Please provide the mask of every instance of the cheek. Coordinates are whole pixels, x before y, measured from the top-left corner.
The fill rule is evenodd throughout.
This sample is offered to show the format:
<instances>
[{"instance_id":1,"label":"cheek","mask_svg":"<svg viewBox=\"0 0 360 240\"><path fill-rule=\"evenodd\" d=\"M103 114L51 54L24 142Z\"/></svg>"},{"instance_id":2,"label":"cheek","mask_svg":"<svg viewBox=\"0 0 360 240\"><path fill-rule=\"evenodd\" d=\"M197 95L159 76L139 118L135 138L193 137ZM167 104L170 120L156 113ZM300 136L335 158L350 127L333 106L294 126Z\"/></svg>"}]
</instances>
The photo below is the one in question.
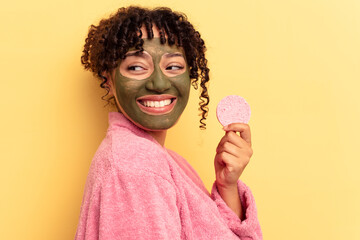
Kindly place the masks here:
<instances>
[{"instance_id":1,"label":"cheek","mask_svg":"<svg viewBox=\"0 0 360 240\"><path fill-rule=\"evenodd\" d=\"M125 100L129 100L133 98L131 97L136 94L141 87L141 82L136 80L130 80L125 78L121 78L119 76L116 80L116 89L117 97Z\"/></svg>"},{"instance_id":2,"label":"cheek","mask_svg":"<svg viewBox=\"0 0 360 240\"><path fill-rule=\"evenodd\" d=\"M190 78L187 76L182 76L184 77L180 77L174 81L177 83L175 83L176 87L179 91L181 94L186 96L189 95L191 83L190 85Z\"/></svg>"},{"instance_id":3,"label":"cheek","mask_svg":"<svg viewBox=\"0 0 360 240\"><path fill-rule=\"evenodd\" d=\"M128 95L132 94L136 92L141 88L141 84L135 80L131 81L128 81L122 84L123 92Z\"/></svg>"}]
</instances>

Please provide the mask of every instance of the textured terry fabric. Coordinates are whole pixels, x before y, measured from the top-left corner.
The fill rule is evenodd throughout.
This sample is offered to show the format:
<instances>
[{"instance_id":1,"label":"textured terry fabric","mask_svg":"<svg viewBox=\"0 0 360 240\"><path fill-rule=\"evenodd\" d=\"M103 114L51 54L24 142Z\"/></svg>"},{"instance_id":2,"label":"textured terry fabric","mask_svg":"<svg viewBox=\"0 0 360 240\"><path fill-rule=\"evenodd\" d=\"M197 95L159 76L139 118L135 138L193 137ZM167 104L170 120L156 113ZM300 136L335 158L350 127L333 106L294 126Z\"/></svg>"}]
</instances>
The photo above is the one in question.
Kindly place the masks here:
<instances>
[{"instance_id":1,"label":"textured terry fabric","mask_svg":"<svg viewBox=\"0 0 360 240\"><path fill-rule=\"evenodd\" d=\"M217 239L221 240L230 239L263 239L258 219L254 199L248 187L239 180L238 185L240 197L245 213L246 219L241 221L222 199L214 184L210 195L200 178L187 161L176 153L161 146L149 134L135 126L120 113L112 112L109 116L109 127L105 138L99 147L93 159L89 172L85 188L75 240L96 240L141 239L153 240L166 239Z\"/></svg>"}]
</instances>

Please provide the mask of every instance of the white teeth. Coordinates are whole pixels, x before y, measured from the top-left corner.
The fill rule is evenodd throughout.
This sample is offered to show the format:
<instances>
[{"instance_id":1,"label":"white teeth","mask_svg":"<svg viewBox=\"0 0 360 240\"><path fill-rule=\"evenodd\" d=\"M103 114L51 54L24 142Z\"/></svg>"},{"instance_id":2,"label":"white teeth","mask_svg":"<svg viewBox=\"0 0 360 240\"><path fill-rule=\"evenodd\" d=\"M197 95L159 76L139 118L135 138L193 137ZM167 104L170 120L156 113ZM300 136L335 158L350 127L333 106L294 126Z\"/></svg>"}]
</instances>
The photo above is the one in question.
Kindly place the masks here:
<instances>
[{"instance_id":1,"label":"white teeth","mask_svg":"<svg viewBox=\"0 0 360 240\"><path fill-rule=\"evenodd\" d=\"M163 107L171 104L171 99L165 99L167 100L155 101L141 101L144 106L149 107Z\"/></svg>"}]
</instances>

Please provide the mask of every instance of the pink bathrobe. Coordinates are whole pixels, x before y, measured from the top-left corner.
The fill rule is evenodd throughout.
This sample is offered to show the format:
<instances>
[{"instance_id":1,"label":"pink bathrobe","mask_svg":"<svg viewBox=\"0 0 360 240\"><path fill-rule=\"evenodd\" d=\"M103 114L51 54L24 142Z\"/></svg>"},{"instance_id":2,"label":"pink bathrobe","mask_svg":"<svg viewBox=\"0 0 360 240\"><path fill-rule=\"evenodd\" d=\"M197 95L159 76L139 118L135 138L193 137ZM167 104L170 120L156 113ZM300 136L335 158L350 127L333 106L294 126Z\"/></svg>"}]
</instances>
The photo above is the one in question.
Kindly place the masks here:
<instances>
[{"instance_id":1,"label":"pink bathrobe","mask_svg":"<svg viewBox=\"0 0 360 240\"><path fill-rule=\"evenodd\" d=\"M167 239L171 240L182 239L196 240L201 239L217 239L221 240L236 239L263 239L258 219L254 199L249 188L239 180L238 185L240 196L246 219L241 221L222 199L218 192L215 183L210 195L199 177L192 167L178 154L163 147L147 133L137 127L118 112L110 112L109 117L109 127L106 135L95 155L90 168L85 188L78 227L75 238L77 240L96 240L139 239L154 240Z\"/></svg>"}]
</instances>

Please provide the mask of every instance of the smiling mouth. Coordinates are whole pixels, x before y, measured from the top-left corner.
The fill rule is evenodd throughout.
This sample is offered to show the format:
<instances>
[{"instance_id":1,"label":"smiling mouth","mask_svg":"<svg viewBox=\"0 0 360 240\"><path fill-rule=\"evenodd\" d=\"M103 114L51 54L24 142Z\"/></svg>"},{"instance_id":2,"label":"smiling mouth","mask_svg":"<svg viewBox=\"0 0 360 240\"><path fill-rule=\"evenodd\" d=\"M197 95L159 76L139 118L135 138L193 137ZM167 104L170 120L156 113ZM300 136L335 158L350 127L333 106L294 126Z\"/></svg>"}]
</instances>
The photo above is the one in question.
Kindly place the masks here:
<instances>
[{"instance_id":1,"label":"smiling mouth","mask_svg":"<svg viewBox=\"0 0 360 240\"><path fill-rule=\"evenodd\" d=\"M173 101L175 99L164 99L166 100L157 101L141 100L140 99L140 104L141 104L146 107L164 107L170 105Z\"/></svg>"},{"instance_id":2,"label":"smiling mouth","mask_svg":"<svg viewBox=\"0 0 360 240\"><path fill-rule=\"evenodd\" d=\"M177 97L170 95L148 95L138 98L137 101L136 101L141 111L142 111L147 114L152 115L161 115L166 114L172 111L177 101Z\"/></svg>"}]
</instances>

